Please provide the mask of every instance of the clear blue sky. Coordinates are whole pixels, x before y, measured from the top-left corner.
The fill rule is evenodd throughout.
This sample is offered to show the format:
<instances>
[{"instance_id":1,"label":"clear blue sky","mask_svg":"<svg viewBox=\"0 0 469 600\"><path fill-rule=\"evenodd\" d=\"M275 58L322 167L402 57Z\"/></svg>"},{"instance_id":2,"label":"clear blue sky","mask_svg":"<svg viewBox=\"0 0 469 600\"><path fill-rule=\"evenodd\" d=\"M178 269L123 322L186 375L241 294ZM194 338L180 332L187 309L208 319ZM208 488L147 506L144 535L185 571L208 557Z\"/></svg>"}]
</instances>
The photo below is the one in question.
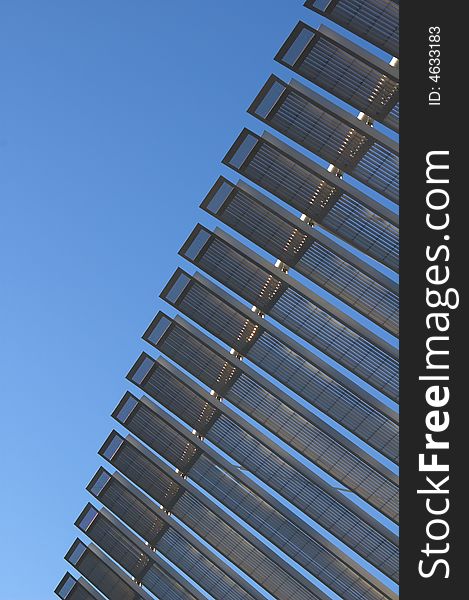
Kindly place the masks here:
<instances>
[{"instance_id":1,"label":"clear blue sky","mask_svg":"<svg viewBox=\"0 0 469 600\"><path fill-rule=\"evenodd\" d=\"M144 346L141 334L159 308L165 308L157 296L179 263L177 251L197 221L211 222L197 207L219 174L228 173L219 162L244 125L261 132L264 128L244 111L271 72L290 77L272 58L298 19L316 24L315 14L303 8L301 0L174 1L152 0L1 0L0 5L0 72L3 91L0 97L0 253L2 286L0 319L2 386L2 468L0 570L0 600L47 600L66 567L62 558L76 534L72 524L89 498L83 489L100 464L96 452L115 423L109 415L127 387L124 376Z\"/></svg>"}]
</instances>

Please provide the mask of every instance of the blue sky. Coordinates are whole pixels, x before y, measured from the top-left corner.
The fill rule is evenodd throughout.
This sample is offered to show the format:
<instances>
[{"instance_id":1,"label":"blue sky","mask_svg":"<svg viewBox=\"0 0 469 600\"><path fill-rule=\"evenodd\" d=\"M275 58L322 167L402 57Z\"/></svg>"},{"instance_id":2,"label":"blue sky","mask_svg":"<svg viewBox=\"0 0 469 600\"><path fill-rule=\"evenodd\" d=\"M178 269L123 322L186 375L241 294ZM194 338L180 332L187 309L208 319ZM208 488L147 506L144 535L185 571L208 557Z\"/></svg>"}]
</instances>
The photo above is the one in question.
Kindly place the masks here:
<instances>
[{"instance_id":1,"label":"blue sky","mask_svg":"<svg viewBox=\"0 0 469 600\"><path fill-rule=\"evenodd\" d=\"M194 1L129 0L3 0L0 4L0 71L3 90L0 99L0 258L2 278L1 311L2 425L3 491L0 497L2 582L0 600L46 600L66 569L62 558L76 534L72 524L89 498L83 489L100 464L96 452L114 424L109 415L127 388L124 376L145 346L140 336L159 308L167 309L157 296L180 262L176 253L197 221L212 223L197 207L219 174L232 175L219 162L244 125L262 133L264 127L244 111L272 71L288 78L292 76L272 58L299 18L317 24L316 15L291 0Z\"/></svg>"}]
</instances>

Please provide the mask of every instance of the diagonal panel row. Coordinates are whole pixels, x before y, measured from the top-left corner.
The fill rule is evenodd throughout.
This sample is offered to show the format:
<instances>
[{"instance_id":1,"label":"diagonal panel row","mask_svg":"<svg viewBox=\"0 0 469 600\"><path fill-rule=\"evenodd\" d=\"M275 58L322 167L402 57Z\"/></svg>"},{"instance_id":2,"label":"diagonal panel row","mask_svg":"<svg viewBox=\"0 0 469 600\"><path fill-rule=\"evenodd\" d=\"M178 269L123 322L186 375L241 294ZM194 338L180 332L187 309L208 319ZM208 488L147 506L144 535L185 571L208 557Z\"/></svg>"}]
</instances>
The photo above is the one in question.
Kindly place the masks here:
<instances>
[{"instance_id":1,"label":"diagonal panel row","mask_svg":"<svg viewBox=\"0 0 469 600\"><path fill-rule=\"evenodd\" d=\"M394 545L396 540L385 527L376 522L371 516L325 482L323 478L293 456L270 436L264 434L226 404L207 392L182 372L161 357L155 360L143 353L130 372L128 378L146 393L176 415L201 436L208 440L267 485L281 493L292 503L303 509L300 498L291 493L288 486L281 488L280 472L291 482L291 487L307 490L309 494L322 498L321 503L333 505L335 510L344 511L336 522L324 521L334 534L355 549L357 545L347 537L347 515L353 513L370 528L374 528ZM396 499L396 477L374 461L365 462L369 457L346 438L311 414L309 420L302 416L288 396L270 393L267 380L244 377L258 395L257 403L250 404L249 397L225 391L227 400L299 452L349 489L380 510ZM321 522L322 512L312 505L308 510L314 520ZM361 551L368 558L368 548L364 547Z\"/></svg>"},{"instance_id":2,"label":"diagonal panel row","mask_svg":"<svg viewBox=\"0 0 469 600\"><path fill-rule=\"evenodd\" d=\"M266 132L260 136L245 128L223 160L225 164L274 195L331 233L394 271L398 271L398 218L395 213L322 167Z\"/></svg>"},{"instance_id":3,"label":"diagonal panel row","mask_svg":"<svg viewBox=\"0 0 469 600\"><path fill-rule=\"evenodd\" d=\"M152 592L161 595L161 582L158 580L158 587L153 587L153 582L157 579L158 567L163 565L162 558L177 565L179 569L215 598L233 598L233 600L245 600L256 597L255 592L243 581L243 588L239 584L241 577L231 578L216 565L215 559L195 548L177 528L168 526L163 519L147 512L139 514L139 504L133 502L131 513L115 510L124 523L131 521L134 530L146 531L145 522L136 521L137 517L146 518L147 527L151 521L151 548L145 545L126 527L119 522L105 509L98 511L92 504L88 504L76 521L77 527L128 571L135 579ZM120 507L126 499L124 495L120 499ZM142 536L146 542L148 537Z\"/></svg>"},{"instance_id":4,"label":"diagonal panel row","mask_svg":"<svg viewBox=\"0 0 469 600\"><path fill-rule=\"evenodd\" d=\"M306 0L304 6L324 16L394 56L399 56L399 0Z\"/></svg>"},{"instance_id":5,"label":"diagonal panel row","mask_svg":"<svg viewBox=\"0 0 469 600\"><path fill-rule=\"evenodd\" d=\"M178 316L172 321L161 312L146 332L146 339L170 358L222 397L241 396L253 402L266 402L266 394L261 388L269 390L273 388L273 395L277 397L276 386L268 386L268 381L259 379L252 368L240 361L198 330L190 325ZM317 373L312 373L317 389L312 395L312 400L317 407L351 433L397 462L398 458L398 425L382 414L361 402L358 397L348 393L331 379L316 377ZM311 411L302 403L297 402L294 408L308 419ZM309 395L310 391L306 386L303 390L303 395ZM290 386L294 380L290 378Z\"/></svg>"},{"instance_id":6,"label":"diagonal panel row","mask_svg":"<svg viewBox=\"0 0 469 600\"><path fill-rule=\"evenodd\" d=\"M67 553L65 558L75 569L110 600L152 600L154 596L147 593L113 561L94 544L87 545L77 538ZM181 579L173 569L157 559L161 566L154 566L148 578L148 589L158 589L158 598L162 600L180 600L184 598L191 600L204 600L203 596L192 586ZM120 538L119 542L124 543L125 537L116 532L116 537ZM130 547L128 561L130 563L132 550L135 552L135 548ZM145 556L144 550L140 555Z\"/></svg>"},{"instance_id":7,"label":"diagonal panel row","mask_svg":"<svg viewBox=\"0 0 469 600\"><path fill-rule=\"evenodd\" d=\"M332 589L346 598L369 592L370 585L364 585L357 580L364 574L352 559L341 553L319 533L313 529L284 503L279 501L269 493L267 487L258 484L247 472L253 473L268 485L273 485L282 496L289 497L296 506L311 516L320 515L320 522L333 532L333 524L338 515L332 508L332 503L327 504L327 496L308 486L297 476L295 481L288 469L277 472L279 461L267 469L264 455L258 451L254 440L250 445L240 435L239 440L240 450L230 455L233 460L244 452L240 465L242 469L225 459L212 447L193 435L164 411L144 397L139 401L128 394L116 411L116 417L125 427L176 468L246 522L255 530ZM396 550L391 541L386 541L370 528L363 539L367 527L355 520L355 527L349 525L344 541L355 548L362 544L368 558L377 566L389 571L393 556L397 559ZM215 437L209 430L205 436L211 441ZM123 410L127 411L123 420L118 414ZM395 562L395 571L389 574L394 578L398 569ZM262 469L266 470L266 476L259 475ZM238 433L231 430L232 440ZM246 457L249 451L253 451L252 457ZM133 408L128 412L129 402Z\"/></svg>"},{"instance_id":8,"label":"diagonal panel row","mask_svg":"<svg viewBox=\"0 0 469 600\"><path fill-rule=\"evenodd\" d=\"M193 534L130 482L117 472L111 473L101 467L90 482L87 489L92 495L132 529L153 549L157 550L169 560L177 558L175 561L182 570L202 587L216 596L215 586L228 597L239 598L247 597L261 600L264 596L227 563L222 561L208 546L196 538ZM184 553L176 556L172 552Z\"/></svg>"},{"instance_id":9,"label":"diagonal panel row","mask_svg":"<svg viewBox=\"0 0 469 600\"><path fill-rule=\"evenodd\" d=\"M189 481L177 474L162 461L131 436L124 438L113 431L100 451L101 455L165 509L192 530L226 558L232 562L251 579L279 600L288 600L293 597L306 598L321 598L322 594L316 591L316 587L290 564L239 523L205 494L200 491Z\"/></svg>"},{"instance_id":10,"label":"diagonal panel row","mask_svg":"<svg viewBox=\"0 0 469 600\"><path fill-rule=\"evenodd\" d=\"M399 122L399 75L398 68L387 63L348 39L322 25L317 30L303 22L299 22L282 47L276 57L279 62L363 113L397 131Z\"/></svg>"},{"instance_id":11,"label":"diagonal panel row","mask_svg":"<svg viewBox=\"0 0 469 600\"><path fill-rule=\"evenodd\" d=\"M371 127L374 120L398 131L399 99L398 60L388 63L324 25L316 29L300 21L278 52L276 60L327 93L322 95L293 80L289 84L272 74L247 112L331 165L328 170L265 131L262 137L245 128L222 162L292 208L292 213L246 183L219 178L200 206L278 261L274 265L227 233L197 225L179 253L220 284L178 268L160 296L196 324L159 312L142 337L174 362L142 353L126 377L149 397L125 393L112 415L130 434L125 437L113 430L98 453L118 471L100 467L86 489L104 508L88 503L74 524L92 541L75 540L65 558L83 577L66 574L54 592L63 600L248 600L328 600L332 594L345 600L398 600L393 590L398 580L398 541L393 524L398 522L398 437L398 349L398 283L398 146L394 140ZM306 0L305 5L385 51L398 56L398 4L392 0ZM341 178L345 173L373 191L373 198ZM348 111L327 99L328 94L348 106ZM313 287L300 283L303 276ZM355 118L349 108L361 111ZM302 277L291 277L290 268Z\"/></svg>"},{"instance_id":12,"label":"diagonal panel row","mask_svg":"<svg viewBox=\"0 0 469 600\"><path fill-rule=\"evenodd\" d=\"M397 349L380 335L358 322L320 295L307 288L280 269L275 267L222 231L217 229L213 233L199 225L194 230L182 248L181 255L257 308L264 314L269 316L348 370L393 400L398 401L398 372ZM342 385L346 386L373 406L379 406L379 402L361 386L348 380L347 376L322 360L322 369L329 373ZM314 360L319 364L319 357Z\"/></svg>"},{"instance_id":13,"label":"diagonal panel row","mask_svg":"<svg viewBox=\"0 0 469 600\"><path fill-rule=\"evenodd\" d=\"M221 176L217 181L201 205L202 208L278 259L287 267L293 269L393 335L398 335L399 322L397 284L356 254L346 249L320 231L317 227L310 227L298 218L241 180L235 185Z\"/></svg>"},{"instance_id":14,"label":"diagonal panel row","mask_svg":"<svg viewBox=\"0 0 469 600\"><path fill-rule=\"evenodd\" d=\"M288 84L273 75L268 80L248 110L248 112L317 155L394 202L399 203L398 164L398 146L396 142L371 127L362 120L354 117L325 98L293 80Z\"/></svg>"}]
</instances>

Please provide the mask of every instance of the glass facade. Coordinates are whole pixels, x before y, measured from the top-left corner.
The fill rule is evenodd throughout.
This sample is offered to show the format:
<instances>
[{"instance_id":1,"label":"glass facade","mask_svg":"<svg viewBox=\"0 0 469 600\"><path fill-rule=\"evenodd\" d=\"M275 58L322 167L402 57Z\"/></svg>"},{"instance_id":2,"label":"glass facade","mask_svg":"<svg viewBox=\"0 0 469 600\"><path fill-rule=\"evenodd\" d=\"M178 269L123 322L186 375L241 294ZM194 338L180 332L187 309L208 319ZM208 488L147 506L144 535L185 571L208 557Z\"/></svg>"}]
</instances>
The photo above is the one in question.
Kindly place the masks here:
<instances>
[{"instance_id":1,"label":"glass facade","mask_svg":"<svg viewBox=\"0 0 469 600\"><path fill-rule=\"evenodd\" d=\"M86 489L99 504L88 503L74 524L88 541L75 540L65 557L71 567L54 591L61 600L332 600L397 600L399 575L398 528L398 475L399 195L398 160L399 74L397 57L386 63L382 51L398 57L398 3L394 0L306 0L305 19L316 13L354 34L346 37L323 25L316 29L301 20L274 57L286 69L301 76L307 85L272 74L249 106L248 113L282 137L243 129L221 162L242 178L219 177L200 207L234 233L197 224L178 254L191 265L190 272L179 266L160 294L175 317L159 311L141 336L160 356L142 352L126 375L132 390L125 392L112 414L119 427L109 434L98 453L109 465L99 467Z\"/></svg>"}]
</instances>

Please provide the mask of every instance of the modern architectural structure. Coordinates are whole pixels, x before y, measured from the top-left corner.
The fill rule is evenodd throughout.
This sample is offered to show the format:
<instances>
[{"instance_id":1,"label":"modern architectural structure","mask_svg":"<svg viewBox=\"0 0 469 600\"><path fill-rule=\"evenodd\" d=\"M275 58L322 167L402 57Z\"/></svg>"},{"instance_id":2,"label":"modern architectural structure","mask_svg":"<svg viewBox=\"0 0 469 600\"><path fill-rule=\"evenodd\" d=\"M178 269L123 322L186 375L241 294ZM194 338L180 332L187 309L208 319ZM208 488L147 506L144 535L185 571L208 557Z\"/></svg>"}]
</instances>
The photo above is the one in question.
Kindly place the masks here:
<instances>
[{"instance_id":1,"label":"modern architectural structure","mask_svg":"<svg viewBox=\"0 0 469 600\"><path fill-rule=\"evenodd\" d=\"M302 82L271 75L247 111L277 133L242 131L222 162L245 179L236 181L220 176L200 206L226 228L210 228L198 223L179 252L186 264L171 276L160 297L179 314L173 318L160 310L142 336L148 345L126 376L133 389L124 394L112 415L117 424L98 452L107 464L99 468L87 488L93 498L75 522L81 534L65 556L76 574L67 573L55 591L62 600L239 599L272 600L389 600L397 598L398 568L398 325L398 58L398 3L391 0L308 0L304 6L331 21L317 30L300 21L277 54L276 60L303 78Z\"/></svg>"}]
</instances>

